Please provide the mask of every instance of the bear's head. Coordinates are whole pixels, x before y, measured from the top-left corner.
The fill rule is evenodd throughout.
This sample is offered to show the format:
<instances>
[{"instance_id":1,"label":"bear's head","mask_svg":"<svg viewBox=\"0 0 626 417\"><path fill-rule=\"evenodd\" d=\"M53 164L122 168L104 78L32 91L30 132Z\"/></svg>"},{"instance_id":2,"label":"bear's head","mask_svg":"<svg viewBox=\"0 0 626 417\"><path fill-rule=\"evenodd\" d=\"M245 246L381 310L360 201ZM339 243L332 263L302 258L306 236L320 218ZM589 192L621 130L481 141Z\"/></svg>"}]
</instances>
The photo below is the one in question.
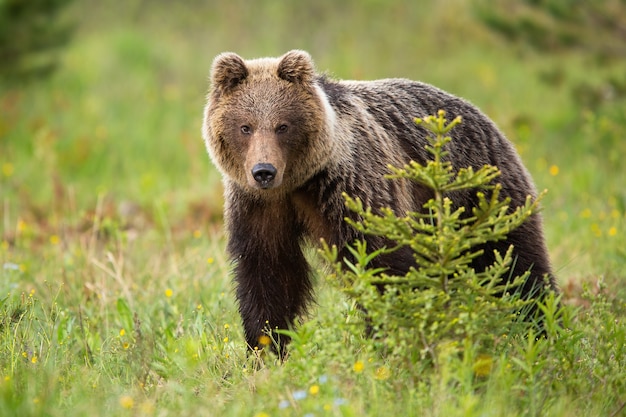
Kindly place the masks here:
<instances>
[{"instance_id":1,"label":"bear's head","mask_svg":"<svg viewBox=\"0 0 626 417\"><path fill-rule=\"evenodd\" d=\"M334 113L326 96L318 84L318 78L311 57L305 51L293 50L278 58L264 58L246 61L234 53L223 53L214 59L211 74L211 87L204 113L203 134L209 154L226 179L245 189L260 195L282 195L302 186L306 181L326 166L333 151Z\"/></svg>"}]
</instances>

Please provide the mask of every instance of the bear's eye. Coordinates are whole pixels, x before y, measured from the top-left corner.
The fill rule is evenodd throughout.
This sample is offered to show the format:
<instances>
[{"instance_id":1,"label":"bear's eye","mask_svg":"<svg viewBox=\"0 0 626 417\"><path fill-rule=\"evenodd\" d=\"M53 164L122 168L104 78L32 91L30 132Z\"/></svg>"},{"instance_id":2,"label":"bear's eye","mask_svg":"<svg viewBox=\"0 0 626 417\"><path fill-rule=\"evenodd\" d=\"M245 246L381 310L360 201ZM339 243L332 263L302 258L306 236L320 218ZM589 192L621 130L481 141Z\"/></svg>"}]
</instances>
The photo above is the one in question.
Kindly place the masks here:
<instances>
[{"instance_id":1,"label":"bear's eye","mask_svg":"<svg viewBox=\"0 0 626 417\"><path fill-rule=\"evenodd\" d=\"M243 125L242 127L241 125L241 131L242 133L247 135L252 133L252 131L251 127L247 125Z\"/></svg>"},{"instance_id":2,"label":"bear's eye","mask_svg":"<svg viewBox=\"0 0 626 417\"><path fill-rule=\"evenodd\" d=\"M278 127L275 132L279 134L287 132L288 128L289 127L285 124L283 124L279 126Z\"/></svg>"}]
</instances>

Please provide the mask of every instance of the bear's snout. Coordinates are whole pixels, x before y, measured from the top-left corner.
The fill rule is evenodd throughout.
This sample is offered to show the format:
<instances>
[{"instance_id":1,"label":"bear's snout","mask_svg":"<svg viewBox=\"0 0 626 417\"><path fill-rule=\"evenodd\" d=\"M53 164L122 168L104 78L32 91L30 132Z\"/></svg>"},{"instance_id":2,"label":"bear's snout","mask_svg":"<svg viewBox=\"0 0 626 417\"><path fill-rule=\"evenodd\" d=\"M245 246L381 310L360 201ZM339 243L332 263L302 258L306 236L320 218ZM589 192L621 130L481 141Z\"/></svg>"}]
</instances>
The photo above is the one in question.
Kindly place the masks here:
<instances>
[{"instance_id":1,"label":"bear's snout","mask_svg":"<svg viewBox=\"0 0 626 417\"><path fill-rule=\"evenodd\" d=\"M273 181L277 174L277 170L272 164L266 163L258 163L252 168L251 173L255 181L259 184L261 188L265 189L269 187Z\"/></svg>"}]
</instances>

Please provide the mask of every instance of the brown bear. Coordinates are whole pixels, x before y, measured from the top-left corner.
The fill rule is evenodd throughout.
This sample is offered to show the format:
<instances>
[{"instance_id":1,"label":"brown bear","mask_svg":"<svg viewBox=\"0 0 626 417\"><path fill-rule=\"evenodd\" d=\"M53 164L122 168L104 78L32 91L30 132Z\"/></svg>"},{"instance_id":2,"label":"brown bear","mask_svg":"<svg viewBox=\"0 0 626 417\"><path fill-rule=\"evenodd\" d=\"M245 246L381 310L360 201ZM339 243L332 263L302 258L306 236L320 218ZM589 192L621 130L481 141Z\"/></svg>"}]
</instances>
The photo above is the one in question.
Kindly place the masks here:
<instances>
[{"instance_id":1,"label":"brown bear","mask_svg":"<svg viewBox=\"0 0 626 417\"><path fill-rule=\"evenodd\" d=\"M211 159L222 173L225 192L225 218L228 235L227 249L233 261L237 300L244 327L246 340L250 348L263 347L259 340L268 330L289 328L306 307L312 296L311 270L301 248L308 242L319 242L320 238L343 249L339 259L350 258L345 246L356 239L365 239L369 249L375 250L386 244L381 237L361 235L343 220L351 214L345 206L342 193L360 198L365 205L373 208L390 207L398 214L424 210L423 205L432 195L430 190L420 185L385 179L389 164L400 167L413 160L425 165L431 155L425 150L427 131L414 123L414 118L435 114L442 108L450 118L461 116L464 122L452 131L453 140L448 144L449 159L456 168L472 166L475 170L486 164L497 166L501 171L502 196L511 198L511 207L522 205L528 195L536 195L532 180L512 145L489 119L472 104L427 84L403 79L386 79L374 81L339 81L317 73L309 53L294 49L281 57L245 60L233 53L224 53L215 57L211 72L211 88L205 109L202 133ZM494 262L493 249L504 253L512 243L516 260L511 277L532 271L522 291L528 298L538 291L556 290L544 240L540 216L536 214L503 241L485 245L484 255L473 262L476 269L483 269ZM376 259L372 266L386 268L389 273L404 274L415 261L408 248ZM452 196L456 205L472 207L477 201L473 193L460 193ZM283 336L278 350L282 351L288 340Z\"/></svg>"}]
</instances>

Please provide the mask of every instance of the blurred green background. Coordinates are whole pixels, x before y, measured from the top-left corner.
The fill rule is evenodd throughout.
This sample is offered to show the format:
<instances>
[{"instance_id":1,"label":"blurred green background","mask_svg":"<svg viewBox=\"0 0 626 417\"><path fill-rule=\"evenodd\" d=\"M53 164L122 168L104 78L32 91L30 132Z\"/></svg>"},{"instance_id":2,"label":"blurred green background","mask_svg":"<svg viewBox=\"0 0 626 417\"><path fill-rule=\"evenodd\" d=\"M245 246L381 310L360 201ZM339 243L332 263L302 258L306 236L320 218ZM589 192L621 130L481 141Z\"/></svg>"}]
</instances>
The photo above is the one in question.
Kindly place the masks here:
<instances>
[{"instance_id":1,"label":"blurred green background","mask_svg":"<svg viewBox=\"0 0 626 417\"><path fill-rule=\"evenodd\" d=\"M549 248L562 285L575 287L581 279L610 278L618 284L626 271L624 228L625 219L626 89L623 23L626 19L624 1L601 1L573 8L573 1L495 1L429 0L408 2L383 0L347 1L181 1L32 1L34 11L27 11L23 1L7 0L0 2L2 13L0 36L4 53L0 68L0 149L1 237L7 249L26 226L37 242L48 242L48 235L85 233L97 208L127 229L139 231L163 227L163 211L174 236L221 228L222 203L219 176L206 155L200 133L202 110L208 86L208 73L214 55L232 50L247 58L280 55L293 47L310 51L319 70L338 78L361 79L404 77L428 82L472 101L493 118L518 149L540 189L550 190L543 203ZM28 36L48 40L52 50L42 41L17 60L20 49L27 50ZM21 72L41 64L41 71Z\"/></svg>"},{"instance_id":2,"label":"blurred green background","mask_svg":"<svg viewBox=\"0 0 626 417\"><path fill-rule=\"evenodd\" d=\"M321 415L616 415L624 410L623 345L623 301L626 295L626 0L434 0L292 1L0 0L0 416L205 416ZM493 378L479 377L470 355L457 358L431 374L385 367L385 354L373 353L371 340L350 337L339 323L350 324L357 309L320 279L310 319L300 327L287 363L255 370L250 364L232 291L222 223L223 200L219 174L209 161L200 132L211 61L219 52L234 51L246 58L280 55L293 47L310 51L319 70L338 78L362 80L401 76L430 83L470 100L488 114L517 147L539 190L549 189L542 203L548 247L566 303L582 307L560 354L543 357L530 337L522 356L494 358Z\"/></svg>"}]
</instances>

